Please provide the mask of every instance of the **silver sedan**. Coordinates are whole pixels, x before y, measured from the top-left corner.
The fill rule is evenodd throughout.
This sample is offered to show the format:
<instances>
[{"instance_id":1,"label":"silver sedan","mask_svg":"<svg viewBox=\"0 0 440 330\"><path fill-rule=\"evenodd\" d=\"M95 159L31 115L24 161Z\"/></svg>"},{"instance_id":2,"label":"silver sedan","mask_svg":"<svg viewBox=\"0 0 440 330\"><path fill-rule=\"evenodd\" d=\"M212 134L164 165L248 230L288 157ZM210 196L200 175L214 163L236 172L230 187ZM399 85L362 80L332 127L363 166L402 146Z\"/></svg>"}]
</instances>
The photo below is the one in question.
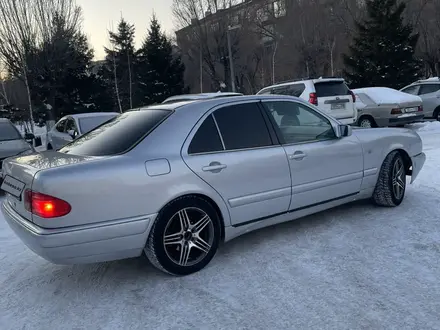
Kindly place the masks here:
<instances>
[{"instance_id":1,"label":"silver sedan","mask_svg":"<svg viewBox=\"0 0 440 330\"><path fill-rule=\"evenodd\" d=\"M63 264L92 263L139 256L144 252L153 265L166 272L177 275L186 275L200 270L212 260L220 244L253 230L298 218L356 200L371 198L378 205L389 207L399 206L404 198L407 175L415 180L425 161L421 140L417 133L406 129L354 129L337 121L309 103L291 96L260 96L235 97L157 105L122 114L57 151L48 151L38 154L7 159L3 166L5 181L1 187L8 194L1 208L9 225L27 246L37 254L54 263Z\"/></svg>"}]
</instances>

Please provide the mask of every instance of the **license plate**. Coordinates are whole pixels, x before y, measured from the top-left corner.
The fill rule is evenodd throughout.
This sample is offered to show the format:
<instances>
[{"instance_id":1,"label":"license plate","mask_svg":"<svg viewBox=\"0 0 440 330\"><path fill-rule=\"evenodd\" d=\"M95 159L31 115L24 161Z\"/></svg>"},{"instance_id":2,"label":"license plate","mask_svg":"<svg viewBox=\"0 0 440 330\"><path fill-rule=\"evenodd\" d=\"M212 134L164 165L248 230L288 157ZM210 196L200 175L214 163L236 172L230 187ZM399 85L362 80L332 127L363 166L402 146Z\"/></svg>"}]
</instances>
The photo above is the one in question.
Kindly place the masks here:
<instances>
[{"instance_id":1,"label":"license plate","mask_svg":"<svg viewBox=\"0 0 440 330\"><path fill-rule=\"evenodd\" d=\"M21 200L21 196L23 191L25 187L25 183L22 182L8 175L6 175L2 184L0 188L1 189L20 200Z\"/></svg>"},{"instance_id":2,"label":"license plate","mask_svg":"<svg viewBox=\"0 0 440 330\"><path fill-rule=\"evenodd\" d=\"M416 107L409 107L411 108L406 108L405 111L406 113L417 112L418 110L418 108Z\"/></svg>"},{"instance_id":3,"label":"license plate","mask_svg":"<svg viewBox=\"0 0 440 330\"><path fill-rule=\"evenodd\" d=\"M345 104L339 103L335 104L331 104L331 110L336 110L345 109Z\"/></svg>"}]
</instances>

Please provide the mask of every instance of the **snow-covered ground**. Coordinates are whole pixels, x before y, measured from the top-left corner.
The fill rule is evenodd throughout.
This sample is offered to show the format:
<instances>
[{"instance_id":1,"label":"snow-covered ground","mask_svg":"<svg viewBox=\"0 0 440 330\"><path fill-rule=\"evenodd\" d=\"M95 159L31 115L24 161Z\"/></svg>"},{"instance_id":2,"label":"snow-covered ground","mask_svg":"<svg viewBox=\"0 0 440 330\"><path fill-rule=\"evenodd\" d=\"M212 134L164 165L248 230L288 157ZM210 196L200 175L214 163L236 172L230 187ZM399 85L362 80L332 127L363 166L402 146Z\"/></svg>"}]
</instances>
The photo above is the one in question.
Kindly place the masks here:
<instances>
[{"instance_id":1,"label":"snow-covered ground","mask_svg":"<svg viewBox=\"0 0 440 330\"><path fill-rule=\"evenodd\" d=\"M399 208L379 208L364 202L344 206L296 221L251 233L224 245L207 268L196 274L181 278L171 277L157 271L142 258L94 265L58 266L45 261L29 251L0 218L0 329L270 329L440 329L440 232L438 207L440 200L440 122L411 125L413 129L418 130L424 141L427 161L415 184L408 186L406 199Z\"/></svg>"}]
</instances>

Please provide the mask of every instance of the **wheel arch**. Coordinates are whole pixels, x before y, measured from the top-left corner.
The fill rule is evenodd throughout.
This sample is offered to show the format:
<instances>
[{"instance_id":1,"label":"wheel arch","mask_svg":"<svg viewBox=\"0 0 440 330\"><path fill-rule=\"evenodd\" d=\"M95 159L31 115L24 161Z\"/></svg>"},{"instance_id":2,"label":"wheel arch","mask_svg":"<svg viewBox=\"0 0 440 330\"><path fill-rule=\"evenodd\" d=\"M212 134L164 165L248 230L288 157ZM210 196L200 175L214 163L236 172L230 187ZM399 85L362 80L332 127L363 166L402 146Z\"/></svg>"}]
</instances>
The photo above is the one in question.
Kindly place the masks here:
<instances>
[{"instance_id":1,"label":"wheel arch","mask_svg":"<svg viewBox=\"0 0 440 330\"><path fill-rule=\"evenodd\" d=\"M362 114L358 119L357 121L358 127L362 119L367 118L371 120L373 124L374 127L377 127L377 124L373 116L369 114Z\"/></svg>"},{"instance_id":2,"label":"wheel arch","mask_svg":"<svg viewBox=\"0 0 440 330\"><path fill-rule=\"evenodd\" d=\"M227 223L230 223L229 212L226 207L226 205L223 206L225 207L220 207L216 201L214 199L203 193L197 192L189 192L175 197L171 200L161 207L159 212L163 210L167 205L181 198L194 196L192 197L198 197L205 200L207 202L214 208L220 220L221 224L221 240L223 243L225 236L225 228Z\"/></svg>"},{"instance_id":3,"label":"wheel arch","mask_svg":"<svg viewBox=\"0 0 440 330\"><path fill-rule=\"evenodd\" d=\"M383 165L383 163L389 154L390 154L397 151L401 156L404 162L406 173L407 175L411 175L412 173L411 169L412 165L412 161L407 151L401 148L397 148L395 149L389 150L386 154L382 162Z\"/></svg>"}]
</instances>

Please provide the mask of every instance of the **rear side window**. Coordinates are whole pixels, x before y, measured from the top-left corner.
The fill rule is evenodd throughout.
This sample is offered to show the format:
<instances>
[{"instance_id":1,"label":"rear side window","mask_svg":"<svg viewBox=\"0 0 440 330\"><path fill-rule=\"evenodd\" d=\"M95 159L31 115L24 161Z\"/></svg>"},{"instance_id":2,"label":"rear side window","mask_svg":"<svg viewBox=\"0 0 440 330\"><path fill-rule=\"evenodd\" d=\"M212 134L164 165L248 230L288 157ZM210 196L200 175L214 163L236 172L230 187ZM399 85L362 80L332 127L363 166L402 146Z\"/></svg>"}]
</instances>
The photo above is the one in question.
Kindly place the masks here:
<instances>
[{"instance_id":1,"label":"rear side window","mask_svg":"<svg viewBox=\"0 0 440 330\"><path fill-rule=\"evenodd\" d=\"M208 117L207 117L194 136L192 140L188 150L188 154L206 153L210 152L223 151L223 146L216 126L212 114Z\"/></svg>"},{"instance_id":2,"label":"rear side window","mask_svg":"<svg viewBox=\"0 0 440 330\"><path fill-rule=\"evenodd\" d=\"M286 95L298 97L303 93L305 89L305 85L303 84L291 84L293 85L289 85L277 87L273 88L272 93L273 94L282 95Z\"/></svg>"},{"instance_id":3,"label":"rear side window","mask_svg":"<svg viewBox=\"0 0 440 330\"><path fill-rule=\"evenodd\" d=\"M214 112L214 116L219 128L226 150L232 150L252 148L268 146L272 145L272 141L265 121L259 106L255 103L248 103L246 104L235 105L222 108Z\"/></svg>"},{"instance_id":4,"label":"rear side window","mask_svg":"<svg viewBox=\"0 0 440 330\"><path fill-rule=\"evenodd\" d=\"M144 110L127 112L114 118L86 134L59 150L61 152L87 156L103 156L120 154L126 152L137 144L169 115L172 111L155 109L156 110Z\"/></svg>"},{"instance_id":5,"label":"rear side window","mask_svg":"<svg viewBox=\"0 0 440 330\"><path fill-rule=\"evenodd\" d=\"M325 82L315 83L315 88L317 95L317 97L328 97L345 95L349 95L349 89L346 84L342 81L328 81L330 82Z\"/></svg>"},{"instance_id":6,"label":"rear side window","mask_svg":"<svg viewBox=\"0 0 440 330\"><path fill-rule=\"evenodd\" d=\"M425 85L421 85L420 88L419 95L429 94L430 93L434 93L440 90L440 84L423 84Z\"/></svg>"}]
</instances>

